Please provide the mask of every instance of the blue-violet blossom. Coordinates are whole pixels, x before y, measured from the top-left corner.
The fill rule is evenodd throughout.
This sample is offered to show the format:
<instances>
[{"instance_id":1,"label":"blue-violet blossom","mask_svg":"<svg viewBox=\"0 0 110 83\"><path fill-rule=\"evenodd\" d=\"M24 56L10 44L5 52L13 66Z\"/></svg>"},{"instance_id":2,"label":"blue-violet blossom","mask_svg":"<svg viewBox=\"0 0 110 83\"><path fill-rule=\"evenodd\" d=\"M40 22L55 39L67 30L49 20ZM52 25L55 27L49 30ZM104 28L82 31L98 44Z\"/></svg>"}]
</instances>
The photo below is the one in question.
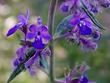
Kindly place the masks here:
<instances>
[{"instance_id":1,"label":"blue-violet blossom","mask_svg":"<svg viewBox=\"0 0 110 83\"><path fill-rule=\"evenodd\" d=\"M97 26L94 25L85 13L81 12L83 13L77 12L73 15L73 19L69 21L71 22L70 23L73 27L73 29L67 33L69 33L69 35L67 35L67 40L68 38L71 42L71 40L75 42L79 45L81 45L81 49L82 48L85 50L91 49L96 50L97 48L97 42L100 38L101 37L101 33L99 29L98 30Z\"/></svg>"},{"instance_id":2,"label":"blue-violet blossom","mask_svg":"<svg viewBox=\"0 0 110 83\"><path fill-rule=\"evenodd\" d=\"M81 67L80 65L78 69L77 67L73 68L73 69L67 76L66 75L64 80L59 80L58 83L97 83L95 82L90 81L86 75L85 76L85 72L90 68L86 65L81 65Z\"/></svg>"},{"instance_id":3,"label":"blue-violet blossom","mask_svg":"<svg viewBox=\"0 0 110 83\"><path fill-rule=\"evenodd\" d=\"M82 0L84 2L84 3L91 12L96 13L101 12L102 8L106 8L110 7L110 1L108 0ZM60 7L61 11L65 13L71 11L75 11L79 9L82 9L82 5L80 1L82 1L80 0L68 0L64 2L63 2Z\"/></svg>"},{"instance_id":4,"label":"blue-violet blossom","mask_svg":"<svg viewBox=\"0 0 110 83\"><path fill-rule=\"evenodd\" d=\"M29 12L28 9L26 15L22 15L22 14L18 16L18 23L15 25L10 29L9 30L7 34L7 36L9 36L13 34L19 29L26 35L28 26L29 18Z\"/></svg>"},{"instance_id":5,"label":"blue-violet blossom","mask_svg":"<svg viewBox=\"0 0 110 83\"><path fill-rule=\"evenodd\" d=\"M40 17L37 17L37 23L35 24L29 24L29 12L28 10L26 16L23 15L19 15L18 18L19 22L13 27L8 31L7 36L9 36L15 33L17 30L21 30L25 35L25 42L23 39L23 45L19 48L17 49L16 54L17 55L15 59L13 61L13 65L15 70L20 64L21 63L24 61L25 61L26 57L27 52L28 54L29 49L33 48L35 49L35 53L29 60L24 63L25 64L25 68L29 71L31 75L35 75L35 69L38 67L44 67L43 64L42 62L41 64L41 59L44 58L42 59L46 59L46 56L50 56L51 51L50 50L47 46L47 45L52 38L48 31L48 27L45 25L43 25L42 20Z\"/></svg>"}]
</instances>

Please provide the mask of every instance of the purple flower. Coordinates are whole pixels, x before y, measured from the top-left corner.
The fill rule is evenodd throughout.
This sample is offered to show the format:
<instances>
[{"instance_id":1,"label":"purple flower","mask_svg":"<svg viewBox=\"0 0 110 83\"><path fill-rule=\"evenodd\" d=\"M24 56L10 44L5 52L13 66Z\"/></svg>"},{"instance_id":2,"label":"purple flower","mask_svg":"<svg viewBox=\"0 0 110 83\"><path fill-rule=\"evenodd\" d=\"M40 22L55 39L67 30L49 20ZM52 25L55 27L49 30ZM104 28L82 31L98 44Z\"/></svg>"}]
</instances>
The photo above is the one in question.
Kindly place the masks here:
<instances>
[{"instance_id":1,"label":"purple flower","mask_svg":"<svg viewBox=\"0 0 110 83\"><path fill-rule=\"evenodd\" d=\"M73 29L69 32L69 35L67 35L67 40L68 38L71 42L71 40L77 41L75 42L79 45L80 44L82 49L86 50L91 49L96 50L97 49L97 45L96 41L98 41L100 39L101 35L101 33L97 28L91 21L86 14L82 12L83 13L76 12L73 19L70 21L71 22L69 23L73 25Z\"/></svg>"},{"instance_id":2,"label":"purple flower","mask_svg":"<svg viewBox=\"0 0 110 83\"><path fill-rule=\"evenodd\" d=\"M110 7L110 1L108 0L82 0L89 10L94 13L97 13L102 11L102 8L106 8ZM81 0L68 0L64 2L63 2L60 7L60 10L65 13L71 11L83 10L82 9L82 5L80 1Z\"/></svg>"},{"instance_id":3,"label":"purple flower","mask_svg":"<svg viewBox=\"0 0 110 83\"><path fill-rule=\"evenodd\" d=\"M34 48L39 49L44 49L45 47L45 43L44 45L41 39L35 39L35 40L32 44Z\"/></svg>"},{"instance_id":4,"label":"purple flower","mask_svg":"<svg viewBox=\"0 0 110 83\"><path fill-rule=\"evenodd\" d=\"M102 7L106 8L110 7L110 0L98 0L98 1Z\"/></svg>"},{"instance_id":5,"label":"purple flower","mask_svg":"<svg viewBox=\"0 0 110 83\"><path fill-rule=\"evenodd\" d=\"M32 76L34 76L36 72L36 67L38 63L38 61L39 57L38 59L39 56L37 51L34 56L29 59L25 64L25 67L29 72Z\"/></svg>"},{"instance_id":6,"label":"purple flower","mask_svg":"<svg viewBox=\"0 0 110 83\"><path fill-rule=\"evenodd\" d=\"M80 79L80 82L83 83L88 83L88 78L84 76L83 75Z\"/></svg>"},{"instance_id":7,"label":"purple flower","mask_svg":"<svg viewBox=\"0 0 110 83\"><path fill-rule=\"evenodd\" d=\"M110 1L108 0L89 0L85 1L87 2L83 1L87 7L91 12L96 13L101 12L103 8L107 8L110 7Z\"/></svg>"},{"instance_id":8,"label":"purple flower","mask_svg":"<svg viewBox=\"0 0 110 83\"><path fill-rule=\"evenodd\" d=\"M16 58L15 58L12 63L13 63L13 67L14 69L17 68L20 63L18 59Z\"/></svg>"},{"instance_id":9,"label":"purple flower","mask_svg":"<svg viewBox=\"0 0 110 83\"><path fill-rule=\"evenodd\" d=\"M71 13L73 13L73 19L69 22L72 27L73 25L73 29L68 32L69 35L66 36L66 38L70 41L77 43L79 45L81 45L81 49L88 51L90 49L96 50L97 48L97 42L100 38L101 37L101 33L98 28L93 22L90 18L84 10L83 12L83 5L81 1L81 0L69 0L65 2L61 5L60 9L64 12L75 11ZM93 1L89 0L82 0L85 5L88 9L89 11L93 13L97 13L101 11L102 9L102 4L106 6L107 3L107 8L109 3L110 5L110 1L109 0L91 0ZM104 3L102 2L104 1Z\"/></svg>"},{"instance_id":10,"label":"purple flower","mask_svg":"<svg viewBox=\"0 0 110 83\"><path fill-rule=\"evenodd\" d=\"M63 3L62 3L60 7L60 10L65 13L70 11L73 5L72 1L67 1Z\"/></svg>"},{"instance_id":11,"label":"purple flower","mask_svg":"<svg viewBox=\"0 0 110 83\"><path fill-rule=\"evenodd\" d=\"M46 60L46 56L50 56L51 53L49 48L46 47L46 46L52 38L48 31L48 27L45 25L43 25L42 20L39 16L37 19L37 23L35 24L31 24L28 28L29 23L28 25L29 15L29 13L28 10L26 16L22 15L19 15L18 18L19 22L12 28L8 31L7 36L9 36L16 32L19 28L25 35L25 40L22 41L23 43L21 47L17 49L16 54L17 55L14 59L13 62L13 66L15 70L21 63L24 63L25 67L29 72L32 76L35 75L36 71L36 68L39 67L46 67L43 63L43 62L41 61ZM32 57L27 60L26 57L27 57L26 55L30 49L31 48L33 48L31 47L35 48L35 54L33 56L31 55Z\"/></svg>"},{"instance_id":12,"label":"purple flower","mask_svg":"<svg viewBox=\"0 0 110 83\"><path fill-rule=\"evenodd\" d=\"M25 53L28 48L27 46L23 46L19 48L18 48L16 52L17 57L23 57Z\"/></svg>"},{"instance_id":13,"label":"purple flower","mask_svg":"<svg viewBox=\"0 0 110 83\"><path fill-rule=\"evenodd\" d=\"M36 50L36 53L33 55L35 56L33 56L25 63L25 67L33 77L34 76L36 75L36 69L38 68L42 68L40 67L44 68L44 66L41 62L41 58L42 56L45 60L47 56L51 56L49 55L50 53L50 49L48 48L46 48L42 50ZM45 64L46 64L46 63L45 62Z\"/></svg>"},{"instance_id":14,"label":"purple flower","mask_svg":"<svg viewBox=\"0 0 110 83\"><path fill-rule=\"evenodd\" d=\"M44 67L44 65L41 61L42 58L46 60L46 56L49 56L50 54L50 50L46 48L46 46L48 43L52 38L48 31L48 27L45 25L43 25L42 20L39 16L37 19L37 24L33 24L29 26L31 27L27 28L29 29L26 36L27 40L31 40L32 42L32 47L33 47L36 49L36 53L33 55L35 56L33 56L25 63L25 67L29 72L32 76L34 76L36 72L37 67Z\"/></svg>"},{"instance_id":15,"label":"purple flower","mask_svg":"<svg viewBox=\"0 0 110 83\"><path fill-rule=\"evenodd\" d=\"M29 11L27 11L26 16L22 15L19 15L18 18L18 23L15 25L10 29L9 30L7 34L7 36L9 36L13 34L19 29L25 34L27 33L27 28L29 17Z\"/></svg>"},{"instance_id":16,"label":"purple flower","mask_svg":"<svg viewBox=\"0 0 110 83\"><path fill-rule=\"evenodd\" d=\"M102 9L99 4L98 0L91 0L93 1L89 0L88 0L85 2L82 0L90 11L94 13L96 13L101 12L101 8Z\"/></svg>"},{"instance_id":17,"label":"purple flower","mask_svg":"<svg viewBox=\"0 0 110 83\"><path fill-rule=\"evenodd\" d=\"M82 13L78 13L80 12L76 13L73 19L72 19L70 23L75 27L77 27L77 31L78 31L80 35L91 35L92 31L93 24L92 23L89 19L86 14Z\"/></svg>"},{"instance_id":18,"label":"purple flower","mask_svg":"<svg viewBox=\"0 0 110 83\"><path fill-rule=\"evenodd\" d=\"M16 52L16 56L13 61L13 65L14 69L23 61L24 61L25 57L25 53L27 53L28 47L27 46L23 46L19 48L18 48Z\"/></svg>"},{"instance_id":19,"label":"purple flower","mask_svg":"<svg viewBox=\"0 0 110 83\"><path fill-rule=\"evenodd\" d=\"M94 40L99 40L101 37L101 32L97 30L98 31L95 31L92 35Z\"/></svg>"},{"instance_id":20,"label":"purple flower","mask_svg":"<svg viewBox=\"0 0 110 83\"><path fill-rule=\"evenodd\" d=\"M80 0L69 0L64 2L63 2L60 7L60 10L64 13L71 12L69 11L74 11L75 8L75 12L78 8L79 9L80 4Z\"/></svg>"},{"instance_id":21,"label":"purple flower","mask_svg":"<svg viewBox=\"0 0 110 83\"><path fill-rule=\"evenodd\" d=\"M60 81L57 82L59 83L95 83L97 82L93 82L88 79L87 76L84 75L87 70L88 70L88 66L83 64L79 66L77 66L74 68L73 69L65 78L64 80Z\"/></svg>"},{"instance_id":22,"label":"purple flower","mask_svg":"<svg viewBox=\"0 0 110 83\"><path fill-rule=\"evenodd\" d=\"M48 31L48 27L47 26L42 24L42 22L41 18L38 18L37 21L37 25L33 24L29 27L29 31L27 35L27 39L34 39L34 42L32 44L34 48L39 49L43 49L44 48L46 44L49 44L47 43L51 40L51 36Z\"/></svg>"},{"instance_id":23,"label":"purple flower","mask_svg":"<svg viewBox=\"0 0 110 83\"><path fill-rule=\"evenodd\" d=\"M90 49L96 50L97 49L97 45L93 40L85 38L80 38L80 42L82 46L82 50L88 51Z\"/></svg>"},{"instance_id":24,"label":"purple flower","mask_svg":"<svg viewBox=\"0 0 110 83\"><path fill-rule=\"evenodd\" d=\"M51 52L49 48L47 47L43 49L41 53L41 55L50 56L51 56Z\"/></svg>"}]
</instances>

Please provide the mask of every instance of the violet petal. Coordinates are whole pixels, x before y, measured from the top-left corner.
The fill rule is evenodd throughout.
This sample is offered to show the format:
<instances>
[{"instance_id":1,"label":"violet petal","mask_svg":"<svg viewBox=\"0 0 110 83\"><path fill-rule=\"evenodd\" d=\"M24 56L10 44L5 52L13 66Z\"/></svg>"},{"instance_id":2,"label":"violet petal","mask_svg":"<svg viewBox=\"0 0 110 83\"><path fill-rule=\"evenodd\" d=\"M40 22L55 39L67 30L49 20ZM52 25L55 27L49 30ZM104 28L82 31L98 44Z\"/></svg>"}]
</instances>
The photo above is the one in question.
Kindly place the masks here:
<instances>
[{"instance_id":1,"label":"violet petal","mask_svg":"<svg viewBox=\"0 0 110 83\"><path fill-rule=\"evenodd\" d=\"M30 32L29 34L28 32L26 38L28 39L32 39L35 38L36 34Z\"/></svg>"},{"instance_id":2,"label":"violet petal","mask_svg":"<svg viewBox=\"0 0 110 83\"><path fill-rule=\"evenodd\" d=\"M81 35L90 35L92 33L92 29L85 25L81 25L79 28L79 31Z\"/></svg>"},{"instance_id":3,"label":"violet petal","mask_svg":"<svg viewBox=\"0 0 110 83\"><path fill-rule=\"evenodd\" d=\"M19 15L18 18L19 23L21 23L26 24L27 22L26 21L26 17L23 15Z\"/></svg>"},{"instance_id":4,"label":"violet petal","mask_svg":"<svg viewBox=\"0 0 110 83\"><path fill-rule=\"evenodd\" d=\"M32 44L34 48L38 49L42 49L46 46L43 44L41 39L36 39L38 40L35 40Z\"/></svg>"},{"instance_id":5,"label":"violet petal","mask_svg":"<svg viewBox=\"0 0 110 83\"><path fill-rule=\"evenodd\" d=\"M29 27L29 30L34 33L38 32L37 31L37 26L33 24Z\"/></svg>"},{"instance_id":6,"label":"violet petal","mask_svg":"<svg viewBox=\"0 0 110 83\"><path fill-rule=\"evenodd\" d=\"M82 78L81 76L80 83L88 83L88 81L87 77L83 76Z\"/></svg>"},{"instance_id":7,"label":"violet petal","mask_svg":"<svg viewBox=\"0 0 110 83\"><path fill-rule=\"evenodd\" d=\"M16 25L10 29L9 30L7 34L7 36L9 36L13 34L20 28L21 28L22 24L18 24Z\"/></svg>"}]
</instances>

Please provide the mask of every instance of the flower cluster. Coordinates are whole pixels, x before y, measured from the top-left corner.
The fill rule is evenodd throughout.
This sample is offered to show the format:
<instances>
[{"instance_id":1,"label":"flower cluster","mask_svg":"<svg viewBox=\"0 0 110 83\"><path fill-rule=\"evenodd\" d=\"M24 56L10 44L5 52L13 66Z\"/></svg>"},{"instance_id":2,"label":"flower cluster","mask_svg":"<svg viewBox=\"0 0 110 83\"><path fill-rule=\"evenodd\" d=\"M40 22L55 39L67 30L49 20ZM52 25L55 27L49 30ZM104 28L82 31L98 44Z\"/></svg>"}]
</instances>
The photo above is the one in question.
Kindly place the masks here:
<instances>
[{"instance_id":1,"label":"flower cluster","mask_svg":"<svg viewBox=\"0 0 110 83\"><path fill-rule=\"evenodd\" d=\"M99 23L95 23L96 21L96 19L94 19L93 15L91 14L98 13L101 8L102 10L102 7L105 7L106 8L110 6L110 1L108 0L68 0L70 1L63 2L60 7L60 10L65 13L67 12L71 12L72 13L72 17L69 21L69 22L68 26L69 24L73 27L72 28L68 33L70 33L65 37L68 39L73 42L75 42L79 45L81 45L81 48L86 50L90 49L95 50L97 49L97 41L100 39L101 35L100 27L96 25ZM70 27L66 26L64 26L68 28ZM95 20L95 22L93 21Z\"/></svg>"},{"instance_id":2,"label":"flower cluster","mask_svg":"<svg viewBox=\"0 0 110 83\"><path fill-rule=\"evenodd\" d=\"M70 23L73 27L73 29L67 33L69 33L69 36L68 34L67 39L74 41L74 39L76 43L81 45L81 47L87 50L88 48L91 49L96 50L97 49L97 45L96 42L100 39L101 35L101 33L99 29L97 29L99 28L95 26L88 17L85 13L81 12L82 13L77 12L73 17L75 17L71 19Z\"/></svg>"},{"instance_id":3,"label":"flower cluster","mask_svg":"<svg viewBox=\"0 0 110 83\"><path fill-rule=\"evenodd\" d=\"M96 13L100 12L102 9L102 8L106 8L110 7L110 1L108 0L82 0L84 3L85 5L86 3L86 5L91 12ZM69 1L65 1L60 7L61 11L66 13L67 12L72 11L76 11L76 9L82 9L82 7L81 0L68 0Z\"/></svg>"},{"instance_id":4,"label":"flower cluster","mask_svg":"<svg viewBox=\"0 0 110 83\"><path fill-rule=\"evenodd\" d=\"M74 68L73 69L70 73L66 75L64 80L59 80L58 83L95 83L97 82L90 81L86 75L85 76L85 72L90 68L86 65L82 64L83 65L77 66Z\"/></svg>"},{"instance_id":5,"label":"flower cluster","mask_svg":"<svg viewBox=\"0 0 110 83\"><path fill-rule=\"evenodd\" d=\"M29 60L25 62L25 68L28 70L29 70L30 74L33 75L35 74L35 68L38 66L44 66L41 63L40 58L46 58L46 56L49 56L51 52L50 53L50 49L47 46L47 45L52 38L48 31L48 27L45 25L43 25L42 20L40 17L37 17L37 23L35 24L30 24L29 21L29 11L27 11L26 15L19 15L18 18L18 23L8 31L7 36L9 36L13 34L18 30L22 31L24 35L23 44L20 48L17 49L16 54L17 55L13 62L14 69L15 69L24 61L25 61L26 55L28 52L30 48L34 48L35 49L35 53L33 55Z\"/></svg>"},{"instance_id":6,"label":"flower cluster","mask_svg":"<svg viewBox=\"0 0 110 83\"><path fill-rule=\"evenodd\" d=\"M50 58L50 66L48 66L48 62L46 58L48 56L53 55L53 46L51 46L55 40L59 38L63 38L63 37L72 42L78 44L76 45L80 45L82 50L86 51L91 50L96 50L97 48L97 42L100 40L101 36L101 31L99 30L103 29L103 27L100 23L95 17L94 15L97 13L101 12L103 8L109 8L110 6L110 0L67 0L61 4L60 9L63 13L70 13L70 15L65 18L59 24L57 28L55 33L55 37L53 37L49 34L48 30L48 26L43 24L41 17L37 17L37 22L35 23L34 24L29 22L30 16L29 11L27 11L26 15L21 14L21 15L18 16L18 23L15 25L8 31L7 36L9 36L13 35L16 31L20 30L23 34L23 38L21 41L21 47L19 47L16 51L16 56L13 61L13 66L14 70L7 83L8 83L20 73L24 70L28 70L29 72L32 76L36 74L36 68L43 68L44 72L48 74L47 70L49 70L49 67L51 72L53 68L51 64L53 64L52 58L53 56ZM85 74L85 73L89 68L88 66L84 65L79 65L81 66L76 66L73 70L66 75L64 80L58 81L58 83L96 83L89 80ZM50 14L52 14L49 19L50 21L54 21L53 18L54 17L53 10L49 10L53 12L49 13ZM51 48L50 50L48 46L50 40L51 41L50 48ZM50 29L50 30L52 34L52 29ZM52 72L49 74L53 74L53 72ZM53 22L50 23L53 25Z\"/></svg>"}]
</instances>

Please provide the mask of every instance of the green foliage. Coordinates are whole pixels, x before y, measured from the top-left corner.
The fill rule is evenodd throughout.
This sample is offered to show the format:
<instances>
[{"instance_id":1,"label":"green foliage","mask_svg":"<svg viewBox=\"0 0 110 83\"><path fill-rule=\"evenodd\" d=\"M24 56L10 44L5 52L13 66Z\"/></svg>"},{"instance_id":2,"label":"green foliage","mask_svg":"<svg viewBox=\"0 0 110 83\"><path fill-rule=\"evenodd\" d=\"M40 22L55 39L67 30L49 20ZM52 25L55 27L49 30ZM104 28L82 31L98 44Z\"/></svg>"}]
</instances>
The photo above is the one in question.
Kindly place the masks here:
<instances>
[{"instance_id":1,"label":"green foliage","mask_svg":"<svg viewBox=\"0 0 110 83\"><path fill-rule=\"evenodd\" d=\"M70 23L70 21L73 17L73 15L71 15L66 17L58 24L58 25L55 32L55 37L59 37L60 36L65 35L66 32L70 31L73 27Z\"/></svg>"},{"instance_id":2,"label":"green foliage","mask_svg":"<svg viewBox=\"0 0 110 83\"><path fill-rule=\"evenodd\" d=\"M9 78L7 82L8 83L9 83L17 76L23 71L27 69L25 69L25 63L35 54L35 50L36 49L32 48L30 50L29 48L28 54L27 52L25 60L21 63L20 64L12 73Z\"/></svg>"},{"instance_id":3,"label":"green foliage","mask_svg":"<svg viewBox=\"0 0 110 83\"><path fill-rule=\"evenodd\" d=\"M80 0L82 4L84 12L85 12L94 24L101 29L104 29L103 25L101 24L100 23L92 13L91 13L83 2L84 1Z\"/></svg>"},{"instance_id":4,"label":"green foliage","mask_svg":"<svg viewBox=\"0 0 110 83\"><path fill-rule=\"evenodd\" d=\"M49 69L47 60L45 56L46 55L41 55L40 58L40 65L42 65L42 67L45 67L43 68L48 70Z\"/></svg>"}]
</instances>

